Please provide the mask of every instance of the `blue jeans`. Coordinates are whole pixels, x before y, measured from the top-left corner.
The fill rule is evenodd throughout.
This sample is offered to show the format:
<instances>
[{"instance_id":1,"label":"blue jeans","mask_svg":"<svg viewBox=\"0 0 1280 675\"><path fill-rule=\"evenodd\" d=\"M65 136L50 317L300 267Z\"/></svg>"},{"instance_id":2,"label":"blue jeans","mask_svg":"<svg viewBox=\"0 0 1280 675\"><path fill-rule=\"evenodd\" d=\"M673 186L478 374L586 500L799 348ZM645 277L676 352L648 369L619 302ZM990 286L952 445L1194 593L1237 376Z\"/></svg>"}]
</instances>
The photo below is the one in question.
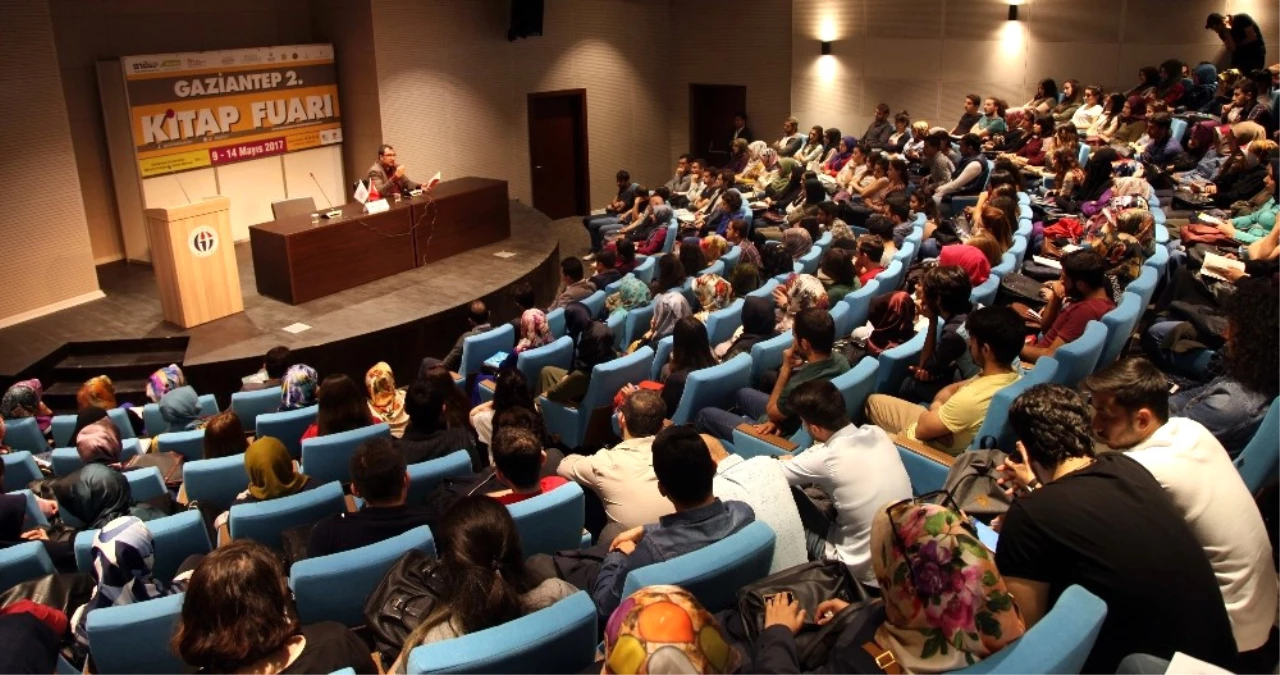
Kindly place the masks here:
<instances>
[{"instance_id":1,"label":"blue jeans","mask_svg":"<svg viewBox=\"0 0 1280 675\"><path fill-rule=\"evenodd\" d=\"M770 395L752 388L741 388L735 394L735 407L741 414L715 408L705 408L698 415L695 423L698 430L723 440L732 441L734 429L743 422L754 424L766 414Z\"/></svg>"},{"instance_id":2,"label":"blue jeans","mask_svg":"<svg viewBox=\"0 0 1280 675\"><path fill-rule=\"evenodd\" d=\"M920 259L935 259L939 257L942 246L939 243L937 239L931 237L922 241L920 249Z\"/></svg>"},{"instance_id":3,"label":"blue jeans","mask_svg":"<svg viewBox=\"0 0 1280 675\"><path fill-rule=\"evenodd\" d=\"M602 245L603 234L601 230L603 227L611 225L619 225L621 221L616 215L606 214L602 215L587 216L583 218L583 225L588 231L591 238L591 247L593 251L599 251Z\"/></svg>"},{"instance_id":4,"label":"blue jeans","mask_svg":"<svg viewBox=\"0 0 1280 675\"><path fill-rule=\"evenodd\" d=\"M1202 381L1208 380L1206 371L1214 350L1198 349L1182 353L1176 353L1159 347L1172 329L1183 322L1177 321L1162 321L1151 325L1142 337L1144 350L1160 369Z\"/></svg>"}]
</instances>

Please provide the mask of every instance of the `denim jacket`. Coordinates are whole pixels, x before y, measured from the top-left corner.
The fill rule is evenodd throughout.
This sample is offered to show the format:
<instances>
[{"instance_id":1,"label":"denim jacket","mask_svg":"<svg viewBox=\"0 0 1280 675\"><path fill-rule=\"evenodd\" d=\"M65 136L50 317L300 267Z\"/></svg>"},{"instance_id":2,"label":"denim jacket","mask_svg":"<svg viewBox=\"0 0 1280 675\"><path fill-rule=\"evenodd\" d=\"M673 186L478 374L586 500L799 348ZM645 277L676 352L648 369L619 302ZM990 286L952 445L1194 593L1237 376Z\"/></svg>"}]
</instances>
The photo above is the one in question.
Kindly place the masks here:
<instances>
[{"instance_id":1,"label":"denim jacket","mask_svg":"<svg viewBox=\"0 0 1280 675\"><path fill-rule=\"evenodd\" d=\"M723 502L717 498L710 504L660 517L658 524L644 525L644 534L632 553L627 555L619 551L612 551L606 556L596 578L591 591L601 621L606 622L620 602L627 575L632 570L660 562L701 549L738 531L755 520L754 512L749 505L736 501Z\"/></svg>"},{"instance_id":2,"label":"denim jacket","mask_svg":"<svg viewBox=\"0 0 1280 675\"><path fill-rule=\"evenodd\" d=\"M1250 391L1239 382L1223 374L1202 386L1181 391L1170 397L1170 416L1190 418L1205 426L1223 445L1233 459L1238 456L1257 431L1272 401L1263 394Z\"/></svg>"}]
</instances>

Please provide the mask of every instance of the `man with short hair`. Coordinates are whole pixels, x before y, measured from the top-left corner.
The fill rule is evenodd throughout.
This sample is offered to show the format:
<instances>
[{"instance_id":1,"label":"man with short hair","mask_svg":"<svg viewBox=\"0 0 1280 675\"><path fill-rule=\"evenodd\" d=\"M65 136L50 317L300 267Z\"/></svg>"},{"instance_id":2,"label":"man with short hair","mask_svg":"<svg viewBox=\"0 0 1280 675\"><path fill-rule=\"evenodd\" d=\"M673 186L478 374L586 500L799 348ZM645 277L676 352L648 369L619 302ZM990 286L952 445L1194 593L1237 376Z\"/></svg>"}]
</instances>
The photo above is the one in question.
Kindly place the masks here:
<instances>
[{"instance_id":1,"label":"man with short hair","mask_svg":"<svg viewBox=\"0 0 1280 675\"><path fill-rule=\"evenodd\" d=\"M878 236L871 234L865 234L858 237L854 264L858 273L860 286L865 286L881 272L886 268L881 263L884 252L884 241Z\"/></svg>"},{"instance_id":2,"label":"man with short hair","mask_svg":"<svg viewBox=\"0 0 1280 675\"><path fill-rule=\"evenodd\" d=\"M1021 375L1011 365L1023 341L1023 324L1014 311L1006 307L986 307L969 313L965 324L969 333L969 350L975 362L981 364L981 372L976 377L948 385L935 396L929 408L886 394L873 394L867 400L866 413L869 420L891 434L902 433L908 440L921 441L936 449L952 455L959 455L971 445L986 416L991 400L999 390L1017 381Z\"/></svg>"},{"instance_id":3,"label":"man with short hair","mask_svg":"<svg viewBox=\"0 0 1280 675\"><path fill-rule=\"evenodd\" d=\"M1147 133L1151 140L1142 150L1138 158L1141 162L1154 164L1160 166L1172 163L1177 157L1183 153L1183 148L1178 139L1173 138L1171 130L1172 116L1167 113L1157 113L1148 117Z\"/></svg>"},{"instance_id":4,"label":"man with short hair","mask_svg":"<svg viewBox=\"0 0 1280 675\"><path fill-rule=\"evenodd\" d=\"M890 107L885 103L879 103L875 108L873 120L862 137L861 142L866 148L873 150L886 150L892 146L889 140L894 131L894 125L889 121Z\"/></svg>"},{"instance_id":5,"label":"man with short hair","mask_svg":"<svg viewBox=\"0 0 1280 675\"><path fill-rule=\"evenodd\" d=\"M517 503L552 490L568 483L565 478L555 475L541 477L542 468L547 459L547 455L538 436L529 429L518 427L502 427L493 439L492 451L497 479L510 490L488 494L504 505Z\"/></svg>"},{"instance_id":6,"label":"man with short hair","mask_svg":"<svg viewBox=\"0 0 1280 675\"><path fill-rule=\"evenodd\" d=\"M690 163L690 155L686 153L678 156L677 165L673 177L662 186L672 195L686 192L689 188L691 180Z\"/></svg>"},{"instance_id":7,"label":"man with short hair","mask_svg":"<svg viewBox=\"0 0 1280 675\"><path fill-rule=\"evenodd\" d=\"M761 258L758 248L749 240L750 225L743 219L734 218L730 220L725 236L726 240L732 245L736 245L740 251L737 264L745 264L754 265L758 269L761 265Z\"/></svg>"},{"instance_id":8,"label":"man with short hair","mask_svg":"<svg viewBox=\"0 0 1280 675\"><path fill-rule=\"evenodd\" d=\"M457 372L462 363L462 355L465 339L488 331L492 328L489 322L489 310L483 301L475 300L469 305L468 323L469 329L459 336L450 352L441 361L441 365L453 372Z\"/></svg>"},{"instance_id":9,"label":"man with short hair","mask_svg":"<svg viewBox=\"0 0 1280 675\"><path fill-rule=\"evenodd\" d=\"M667 410L660 394L654 390L640 389L628 395L618 412L618 420L623 441L611 448L604 448L591 455L567 454L557 467L557 474L595 492L602 502L608 522L624 530L653 522L672 512L672 504L663 497L658 488L658 478L654 472L652 446L656 434L663 428Z\"/></svg>"},{"instance_id":10,"label":"man with short hair","mask_svg":"<svg viewBox=\"0 0 1280 675\"><path fill-rule=\"evenodd\" d=\"M281 345L272 348L265 354L261 370L242 379L241 391L254 391L263 389L280 388L281 381L287 370L293 363L292 351L287 347Z\"/></svg>"},{"instance_id":11,"label":"man with short hair","mask_svg":"<svg viewBox=\"0 0 1280 675\"><path fill-rule=\"evenodd\" d=\"M1166 491L1142 465L1125 453L1107 452L1096 456L1089 432L1091 410L1081 395L1061 385L1047 384L1030 388L1013 402L1007 416L1017 438L1018 461L1002 463L1005 484L1017 495L1002 520L995 562L1028 628L1040 622L1067 587L1079 585L1106 602L1106 619L1081 672L1114 673L1121 658L1138 652L1169 660L1175 650L1228 669L1238 656L1229 619L1208 558Z\"/></svg>"},{"instance_id":12,"label":"man with short hair","mask_svg":"<svg viewBox=\"0 0 1280 675\"><path fill-rule=\"evenodd\" d=\"M308 541L307 552L309 557L318 557L371 545L402 534L416 527L427 524L428 514L422 506L406 504L410 482L405 458L389 438L382 437L367 440L359 446L349 460L352 496L365 500L364 505L359 511L331 515L318 522L311 531Z\"/></svg>"},{"instance_id":13,"label":"man with short hair","mask_svg":"<svg viewBox=\"0 0 1280 675\"><path fill-rule=\"evenodd\" d=\"M970 132L981 117L979 109L982 99L979 95L971 93L966 95L963 112L955 127L949 132L953 135L960 136Z\"/></svg>"},{"instance_id":14,"label":"man with short hair","mask_svg":"<svg viewBox=\"0 0 1280 675\"><path fill-rule=\"evenodd\" d=\"M965 322L973 307L971 302L972 284L964 269L954 266L934 266L926 270L921 278L921 295L925 301L918 306L920 313L928 318L925 343L916 366L909 366L911 377L903 383L901 393L903 398L913 401L931 401L943 387L958 379L967 379L975 376L981 371L970 352Z\"/></svg>"},{"instance_id":15,"label":"man with short hair","mask_svg":"<svg viewBox=\"0 0 1280 675\"><path fill-rule=\"evenodd\" d=\"M798 132L798 120L794 117L788 117L784 122L783 128L784 134L782 138L773 145L777 152L779 158L788 157L792 157L802 148L806 138Z\"/></svg>"},{"instance_id":16,"label":"man with short hair","mask_svg":"<svg viewBox=\"0 0 1280 675\"><path fill-rule=\"evenodd\" d=\"M1230 56L1230 67L1238 70L1246 76L1252 72L1266 67L1266 46L1261 32L1257 24L1250 15L1242 13L1227 15L1215 12L1208 15L1206 20L1205 29L1214 31L1222 41Z\"/></svg>"},{"instance_id":17,"label":"man with short hair","mask_svg":"<svg viewBox=\"0 0 1280 675\"><path fill-rule=\"evenodd\" d=\"M835 385L827 381L812 381L797 387L792 396L792 405L815 444L800 454L783 456L782 471L794 489L813 484L831 497L836 514L835 522L830 522L806 502L801 501L802 518L806 520L806 530L811 533L810 552L813 559L840 560L857 580L871 586L878 586L871 562L871 525L876 514L887 505L912 496L911 483L896 447L883 430L872 425L858 426L851 423L842 397Z\"/></svg>"},{"instance_id":18,"label":"man with short hair","mask_svg":"<svg viewBox=\"0 0 1280 675\"><path fill-rule=\"evenodd\" d=\"M1277 612L1277 577L1272 566L1273 554L1264 522L1253 498L1222 444L1203 425L1187 418L1169 418L1169 384L1164 374L1146 359L1128 357L1086 378L1081 384L1093 409L1092 428L1096 437L1110 449L1121 451L1142 464L1160 483L1202 547L1213 568L1231 623L1238 651L1256 650L1266 643Z\"/></svg>"},{"instance_id":19,"label":"man with short hair","mask_svg":"<svg viewBox=\"0 0 1280 675\"><path fill-rule=\"evenodd\" d=\"M405 396L404 409L410 420L401 437L394 440L395 444L408 463L414 464L439 458L461 449L471 454L473 469L479 469L488 464L488 457L478 451L476 439L469 430L460 428L448 428L443 416L446 396L449 392L441 391L433 380L426 380L419 378L409 385Z\"/></svg>"},{"instance_id":20,"label":"man with short hair","mask_svg":"<svg viewBox=\"0 0 1280 675\"><path fill-rule=\"evenodd\" d=\"M552 304L547 310L549 312L556 309L566 307L572 303L582 301L594 293L596 289L592 283L584 278L585 274L582 261L575 257L569 257L562 260L560 264L562 289Z\"/></svg>"},{"instance_id":21,"label":"man with short hair","mask_svg":"<svg viewBox=\"0 0 1280 675\"><path fill-rule=\"evenodd\" d=\"M887 216L892 224L892 238L896 248L901 248L907 237L913 233L915 225L910 212L910 205L908 196L902 192L895 192L887 197L885 201Z\"/></svg>"},{"instance_id":22,"label":"man with short hair","mask_svg":"<svg viewBox=\"0 0 1280 675\"><path fill-rule=\"evenodd\" d=\"M620 216L633 208L638 190L640 186L632 181L628 170L620 169L616 174L616 182L618 190L615 199L606 206L603 214L584 216L583 225L588 231L591 238L593 251L598 250L601 244L600 227L607 225L617 224Z\"/></svg>"},{"instance_id":23,"label":"man with short hair","mask_svg":"<svg viewBox=\"0 0 1280 675\"><path fill-rule=\"evenodd\" d=\"M945 201L949 205L949 196L965 196L976 195L985 188L991 167L990 163L982 154L982 140L978 135L969 133L960 138L959 145L961 160L954 168L954 177L936 187L933 192L934 201L941 208Z\"/></svg>"},{"instance_id":24,"label":"man with short hair","mask_svg":"<svg viewBox=\"0 0 1280 675\"><path fill-rule=\"evenodd\" d=\"M619 605L627 575L631 571L701 549L735 533L756 519L750 506L736 501L723 502L713 494L713 483L716 467L701 436L691 426L672 426L659 431L653 443L653 463L660 493L672 503L675 513L661 517L657 523L631 529L615 537L590 589L601 621L605 621Z\"/></svg>"},{"instance_id":25,"label":"man with short hair","mask_svg":"<svg viewBox=\"0 0 1280 675\"><path fill-rule=\"evenodd\" d=\"M589 281L596 290L604 290L606 286L619 280L622 276L617 267L617 257L615 249L607 249L600 252L594 260L594 268L595 274Z\"/></svg>"},{"instance_id":26,"label":"man with short hair","mask_svg":"<svg viewBox=\"0 0 1280 675\"><path fill-rule=\"evenodd\" d=\"M927 168L928 172L925 177L917 187L927 195L935 194L936 188L951 181L954 176L955 166L950 157L948 152L951 148L951 138L942 131L929 134L926 138L922 154L922 165Z\"/></svg>"},{"instance_id":27,"label":"man with short hair","mask_svg":"<svg viewBox=\"0 0 1280 675\"><path fill-rule=\"evenodd\" d=\"M813 307L802 310L796 315L793 326L793 344L785 350L777 379L767 395L758 390L749 388L740 389L736 394L737 406L742 415L715 408L703 408L696 419L698 428L719 439L732 440L734 428L743 423L756 423L755 432L762 434L778 434L790 436L800 428L800 422L789 402L790 395L796 387L806 382L818 380L829 380L848 371L850 366L843 354L833 353L835 338L835 326L830 314L824 309Z\"/></svg>"},{"instance_id":28,"label":"man with short hair","mask_svg":"<svg viewBox=\"0 0 1280 675\"><path fill-rule=\"evenodd\" d=\"M877 264L881 268L887 268L892 261L894 255L899 251L894 239L894 223L888 217L880 214L871 214L866 221L866 227L870 235L877 237L882 241L882 252Z\"/></svg>"},{"instance_id":29,"label":"man with short hair","mask_svg":"<svg viewBox=\"0 0 1280 675\"><path fill-rule=\"evenodd\" d=\"M1040 358L1053 355L1058 348L1077 339L1083 335L1089 321L1101 319L1103 315L1116 307L1109 294L1110 286L1103 258L1095 251L1085 249L1071 252L1061 259L1061 279L1045 284L1041 289L1041 296L1048 302L1040 312L1040 326L1045 330L1038 341L1021 348L1022 361L1033 363Z\"/></svg>"},{"instance_id":30,"label":"man with short hair","mask_svg":"<svg viewBox=\"0 0 1280 675\"><path fill-rule=\"evenodd\" d=\"M413 190L420 188L421 184L408 178L405 166L396 164L396 151L392 146L384 144L379 147L378 159L368 170L366 176L371 190L375 189L382 198L389 198L394 194L404 195Z\"/></svg>"},{"instance_id":31,"label":"man with short hair","mask_svg":"<svg viewBox=\"0 0 1280 675\"><path fill-rule=\"evenodd\" d=\"M835 201L827 200L818 204L816 216L817 221L820 227L824 231L829 231L833 232L837 229L844 231L851 231L847 223L838 217L840 210L839 206Z\"/></svg>"}]
</instances>

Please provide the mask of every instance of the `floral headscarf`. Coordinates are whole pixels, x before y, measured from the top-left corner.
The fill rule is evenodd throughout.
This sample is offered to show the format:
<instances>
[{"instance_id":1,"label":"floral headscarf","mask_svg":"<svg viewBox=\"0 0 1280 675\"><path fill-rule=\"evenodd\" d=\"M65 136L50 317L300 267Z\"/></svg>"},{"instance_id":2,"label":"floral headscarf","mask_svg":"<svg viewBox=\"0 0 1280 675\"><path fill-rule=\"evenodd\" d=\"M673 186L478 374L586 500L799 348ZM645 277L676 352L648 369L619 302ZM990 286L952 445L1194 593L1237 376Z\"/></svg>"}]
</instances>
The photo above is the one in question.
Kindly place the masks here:
<instances>
[{"instance_id":1,"label":"floral headscarf","mask_svg":"<svg viewBox=\"0 0 1280 675\"><path fill-rule=\"evenodd\" d=\"M646 305L652 300L648 285L633 276L627 276L622 279L617 291L606 298L605 307L610 314L622 313L623 314Z\"/></svg>"},{"instance_id":2,"label":"floral headscarf","mask_svg":"<svg viewBox=\"0 0 1280 675\"><path fill-rule=\"evenodd\" d=\"M706 274L696 278L693 282L692 289L701 308L701 313L707 313L723 309L729 306L733 301L734 296L731 284L721 276L713 274Z\"/></svg>"},{"instance_id":3,"label":"floral headscarf","mask_svg":"<svg viewBox=\"0 0 1280 675\"><path fill-rule=\"evenodd\" d=\"M832 224L829 230L832 236L832 243L839 241L856 241L857 236L849 225L844 220L836 219Z\"/></svg>"},{"instance_id":4,"label":"floral headscarf","mask_svg":"<svg viewBox=\"0 0 1280 675\"><path fill-rule=\"evenodd\" d=\"M710 234L701 240L700 247L706 259L708 265L711 265L727 252L729 248L728 242L720 234Z\"/></svg>"},{"instance_id":5,"label":"floral headscarf","mask_svg":"<svg viewBox=\"0 0 1280 675\"><path fill-rule=\"evenodd\" d=\"M386 362L378 362L367 371L365 379L366 388L369 396L368 406L371 414L376 421L389 423L393 436L398 438L402 435L409 421L408 416L404 409L405 392L397 389L392 368Z\"/></svg>"},{"instance_id":6,"label":"floral headscarf","mask_svg":"<svg viewBox=\"0 0 1280 675\"><path fill-rule=\"evenodd\" d=\"M312 368L304 364L297 364L289 367L281 382L282 393L281 406L282 411L294 410L314 405L316 404L316 391L318 383L318 373Z\"/></svg>"},{"instance_id":7,"label":"floral headscarf","mask_svg":"<svg viewBox=\"0 0 1280 675\"><path fill-rule=\"evenodd\" d=\"M777 151L771 147L766 147L760 154L760 158L766 170L772 170L778 164L779 158Z\"/></svg>"},{"instance_id":8,"label":"floral headscarf","mask_svg":"<svg viewBox=\"0 0 1280 675\"><path fill-rule=\"evenodd\" d=\"M553 341L555 337L551 334L545 313L539 309L528 309L523 312L519 320L520 332L520 338L514 349L515 353L520 353L527 350L543 346Z\"/></svg>"},{"instance_id":9,"label":"floral headscarf","mask_svg":"<svg viewBox=\"0 0 1280 675\"><path fill-rule=\"evenodd\" d=\"M763 141L754 141L748 144L748 158L753 161L760 160L764 152L770 148L767 143Z\"/></svg>"},{"instance_id":10,"label":"floral headscarf","mask_svg":"<svg viewBox=\"0 0 1280 675\"><path fill-rule=\"evenodd\" d=\"M1025 623L994 562L994 554L985 547L957 513L941 505L907 502L879 511L873 519L871 532L872 564L885 602L886 622L876 631L876 642L892 652L907 673L935 673L962 669L998 651L1025 633Z\"/></svg>"},{"instance_id":11,"label":"floral headscarf","mask_svg":"<svg viewBox=\"0 0 1280 675\"><path fill-rule=\"evenodd\" d=\"M777 329L780 333L791 330L796 316L802 310L815 307L825 310L829 308L829 298L825 288L817 277L807 274L798 274L792 276L785 286L787 298L787 305L778 320Z\"/></svg>"},{"instance_id":12,"label":"floral headscarf","mask_svg":"<svg viewBox=\"0 0 1280 675\"><path fill-rule=\"evenodd\" d=\"M808 231L803 228L797 226L788 228L782 232L782 245L793 260L796 260L808 253L811 249L813 244L812 238Z\"/></svg>"},{"instance_id":13,"label":"floral headscarf","mask_svg":"<svg viewBox=\"0 0 1280 675\"><path fill-rule=\"evenodd\" d=\"M165 394L174 389L186 385L185 377L180 367L175 364L171 364L156 371L149 377L145 392L152 403L158 403Z\"/></svg>"},{"instance_id":14,"label":"floral headscarf","mask_svg":"<svg viewBox=\"0 0 1280 675\"><path fill-rule=\"evenodd\" d=\"M737 671L740 666L740 657L724 636L716 620L691 593L675 586L660 585L643 588L624 599L610 617L604 630L605 674L636 675L642 673L729 673Z\"/></svg>"},{"instance_id":15,"label":"floral headscarf","mask_svg":"<svg viewBox=\"0 0 1280 675\"><path fill-rule=\"evenodd\" d=\"M92 575L97 584L88 602L74 612L71 622L77 643L88 648L87 617L94 610L137 603L170 595L185 590L186 583L165 584L153 578L154 552L152 534L144 522L135 516L123 516L110 521L94 537L92 553L93 558Z\"/></svg>"}]
</instances>

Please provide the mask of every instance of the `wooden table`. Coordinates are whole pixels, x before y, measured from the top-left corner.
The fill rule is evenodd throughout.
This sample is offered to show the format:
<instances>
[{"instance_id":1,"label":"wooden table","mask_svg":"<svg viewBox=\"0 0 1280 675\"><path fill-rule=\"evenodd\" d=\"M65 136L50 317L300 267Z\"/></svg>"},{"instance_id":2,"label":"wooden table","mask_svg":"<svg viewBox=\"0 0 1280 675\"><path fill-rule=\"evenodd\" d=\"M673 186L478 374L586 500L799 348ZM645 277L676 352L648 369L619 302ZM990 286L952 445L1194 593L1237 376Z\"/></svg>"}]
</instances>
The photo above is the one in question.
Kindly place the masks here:
<instances>
[{"instance_id":1,"label":"wooden table","mask_svg":"<svg viewBox=\"0 0 1280 675\"><path fill-rule=\"evenodd\" d=\"M340 218L314 221L310 215L295 216L249 227L257 293L295 305L395 274L510 237L510 218L507 182L499 180L469 177L439 183L430 194L395 203L384 213L366 214L359 203L344 204Z\"/></svg>"}]
</instances>

